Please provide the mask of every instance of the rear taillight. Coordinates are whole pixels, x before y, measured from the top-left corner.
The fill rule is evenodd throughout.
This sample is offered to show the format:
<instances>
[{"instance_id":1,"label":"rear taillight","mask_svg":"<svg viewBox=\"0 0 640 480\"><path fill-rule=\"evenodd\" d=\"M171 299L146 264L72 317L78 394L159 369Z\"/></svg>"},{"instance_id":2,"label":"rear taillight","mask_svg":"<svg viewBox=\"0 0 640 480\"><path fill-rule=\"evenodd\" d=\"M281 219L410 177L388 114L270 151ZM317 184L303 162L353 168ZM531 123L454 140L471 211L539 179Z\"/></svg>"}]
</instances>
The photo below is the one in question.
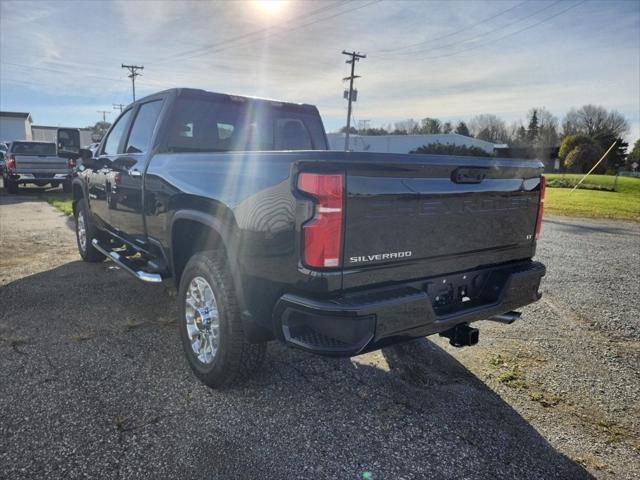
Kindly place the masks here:
<instances>
[{"instance_id":1,"label":"rear taillight","mask_svg":"<svg viewBox=\"0 0 640 480\"><path fill-rule=\"evenodd\" d=\"M541 233L541 227L544 210L544 204L546 188L546 178L543 176L541 176L540 183L540 197L538 211L537 220L535 230L535 239L539 240Z\"/></svg>"},{"instance_id":2,"label":"rear taillight","mask_svg":"<svg viewBox=\"0 0 640 480\"><path fill-rule=\"evenodd\" d=\"M69 158L67 161L67 165L69 169L72 169L76 167L76 160L72 158Z\"/></svg>"},{"instance_id":3,"label":"rear taillight","mask_svg":"<svg viewBox=\"0 0 640 480\"><path fill-rule=\"evenodd\" d=\"M5 163L6 169L12 171L16 169L16 159L14 154L9 154L7 159Z\"/></svg>"},{"instance_id":4,"label":"rear taillight","mask_svg":"<svg viewBox=\"0 0 640 480\"><path fill-rule=\"evenodd\" d=\"M303 226L304 243L303 248L303 258L306 265L313 268L335 268L340 266L341 262L342 231L343 219L343 196L344 174L329 174L301 173L298 178L298 186L299 190L310 195L316 200L315 213L314 217Z\"/></svg>"}]
</instances>

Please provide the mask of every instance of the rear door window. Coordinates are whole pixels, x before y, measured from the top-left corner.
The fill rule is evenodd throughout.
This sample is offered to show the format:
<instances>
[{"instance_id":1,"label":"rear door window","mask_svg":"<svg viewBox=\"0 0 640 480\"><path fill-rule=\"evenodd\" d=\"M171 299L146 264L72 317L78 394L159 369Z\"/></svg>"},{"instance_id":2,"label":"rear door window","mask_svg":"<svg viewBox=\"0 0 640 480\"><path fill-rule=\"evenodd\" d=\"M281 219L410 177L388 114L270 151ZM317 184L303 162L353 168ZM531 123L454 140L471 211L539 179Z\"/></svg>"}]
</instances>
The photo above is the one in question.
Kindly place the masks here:
<instances>
[{"instance_id":1,"label":"rear door window","mask_svg":"<svg viewBox=\"0 0 640 480\"><path fill-rule=\"evenodd\" d=\"M300 119L294 118L288 118L279 118L275 120L274 138L275 150L311 150L313 147L310 135L305 125Z\"/></svg>"},{"instance_id":2,"label":"rear door window","mask_svg":"<svg viewBox=\"0 0 640 480\"><path fill-rule=\"evenodd\" d=\"M162 101L158 100L142 104L139 109L131 129L125 152L133 154L140 153L144 153L148 151L150 147L152 136L162 105Z\"/></svg>"}]
</instances>

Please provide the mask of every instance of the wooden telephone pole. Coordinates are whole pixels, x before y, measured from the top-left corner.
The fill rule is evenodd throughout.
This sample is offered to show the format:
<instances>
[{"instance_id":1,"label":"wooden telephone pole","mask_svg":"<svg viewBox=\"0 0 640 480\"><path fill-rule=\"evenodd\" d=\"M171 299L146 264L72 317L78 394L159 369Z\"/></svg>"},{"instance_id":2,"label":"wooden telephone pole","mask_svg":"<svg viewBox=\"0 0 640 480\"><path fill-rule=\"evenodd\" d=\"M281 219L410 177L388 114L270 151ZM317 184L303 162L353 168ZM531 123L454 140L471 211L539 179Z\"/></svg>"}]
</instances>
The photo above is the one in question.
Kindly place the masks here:
<instances>
[{"instance_id":1,"label":"wooden telephone pole","mask_svg":"<svg viewBox=\"0 0 640 480\"><path fill-rule=\"evenodd\" d=\"M342 51L342 54L351 57L344 63L351 64L351 75L342 79L345 80L349 80L348 103L347 123L345 137L345 151L349 151L350 131L352 107L352 101L355 101L354 95L353 84L355 78L361 78L355 75L355 63L361 59L366 58L366 55L355 52Z\"/></svg>"}]
</instances>

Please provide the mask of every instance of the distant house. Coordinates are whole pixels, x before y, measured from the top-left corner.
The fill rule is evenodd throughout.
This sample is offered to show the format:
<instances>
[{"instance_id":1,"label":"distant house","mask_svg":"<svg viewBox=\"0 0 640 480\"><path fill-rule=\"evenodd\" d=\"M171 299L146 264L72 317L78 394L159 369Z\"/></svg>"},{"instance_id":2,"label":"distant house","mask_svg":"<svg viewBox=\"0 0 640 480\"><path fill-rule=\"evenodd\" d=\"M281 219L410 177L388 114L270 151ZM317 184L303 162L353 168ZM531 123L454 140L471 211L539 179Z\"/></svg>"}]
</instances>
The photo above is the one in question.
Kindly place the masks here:
<instances>
[{"instance_id":1,"label":"distant house","mask_svg":"<svg viewBox=\"0 0 640 480\"><path fill-rule=\"evenodd\" d=\"M55 142L57 135L57 129L63 127L32 125L32 139L36 141ZM93 131L89 128L80 128L80 145L83 147L93 143L92 135ZM75 128L74 126L69 128Z\"/></svg>"},{"instance_id":2,"label":"distant house","mask_svg":"<svg viewBox=\"0 0 640 480\"><path fill-rule=\"evenodd\" d=\"M435 143L481 148L492 155L496 149L508 147L507 145L497 144L453 133L450 134L393 135L369 136L363 136L355 134L350 135L350 150L361 152L404 153L408 153L422 146ZM342 133L329 133L327 136L331 150L344 150L345 135Z\"/></svg>"},{"instance_id":3,"label":"distant house","mask_svg":"<svg viewBox=\"0 0 640 480\"><path fill-rule=\"evenodd\" d=\"M32 120L30 113L20 112L14 112L0 111L0 142L9 142L19 140L32 140L32 132L31 128Z\"/></svg>"}]
</instances>

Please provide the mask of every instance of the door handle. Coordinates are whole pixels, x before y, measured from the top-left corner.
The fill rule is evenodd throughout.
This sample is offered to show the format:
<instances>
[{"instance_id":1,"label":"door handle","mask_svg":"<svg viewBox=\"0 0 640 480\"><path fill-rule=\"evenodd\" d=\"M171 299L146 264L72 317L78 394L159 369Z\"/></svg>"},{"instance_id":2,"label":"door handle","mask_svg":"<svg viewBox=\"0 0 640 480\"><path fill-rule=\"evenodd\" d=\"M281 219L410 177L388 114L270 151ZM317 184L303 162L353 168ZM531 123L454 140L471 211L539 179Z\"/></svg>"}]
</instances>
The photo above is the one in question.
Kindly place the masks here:
<instances>
[{"instance_id":1,"label":"door handle","mask_svg":"<svg viewBox=\"0 0 640 480\"><path fill-rule=\"evenodd\" d=\"M132 177L140 177L142 176L142 172L140 170L136 169L133 169L129 171L129 175Z\"/></svg>"},{"instance_id":2,"label":"door handle","mask_svg":"<svg viewBox=\"0 0 640 480\"><path fill-rule=\"evenodd\" d=\"M486 168L471 168L459 167L452 172L451 179L454 183L463 184L479 184L485 179L486 175Z\"/></svg>"}]
</instances>

